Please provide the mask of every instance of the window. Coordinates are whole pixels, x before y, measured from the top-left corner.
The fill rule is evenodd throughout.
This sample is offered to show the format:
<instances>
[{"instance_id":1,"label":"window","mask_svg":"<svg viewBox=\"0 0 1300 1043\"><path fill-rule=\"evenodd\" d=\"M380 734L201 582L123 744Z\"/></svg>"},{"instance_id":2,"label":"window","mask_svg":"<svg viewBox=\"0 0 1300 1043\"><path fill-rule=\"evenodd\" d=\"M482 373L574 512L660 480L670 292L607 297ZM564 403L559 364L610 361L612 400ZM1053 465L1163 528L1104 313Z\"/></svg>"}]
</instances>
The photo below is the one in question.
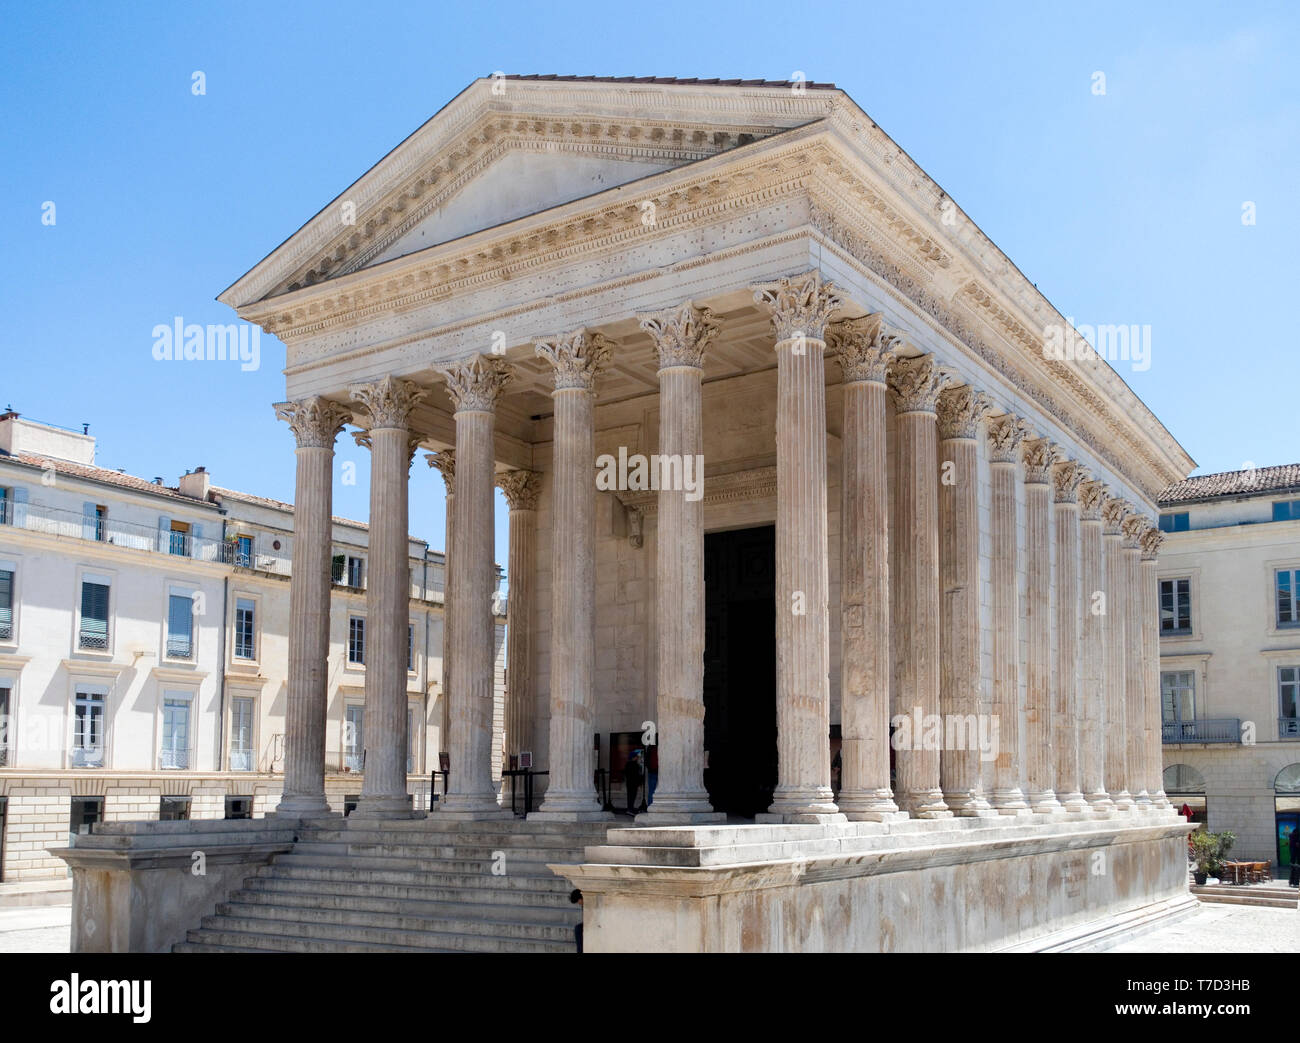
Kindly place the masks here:
<instances>
[{"instance_id":1,"label":"window","mask_svg":"<svg viewBox=\"0 0 1300 1043\"><path fill-rule=\"evenodd\" d=\"M105 718L105 693L87 688L78 688L75 695L72 761L73 767L80 768L103 767L103 755Z\"/></svg>"},{"instance_id":2,"label":"window","mask_svg":"<svg viewBox=\"0 0 1300 1043\"><path fill-rule=\"evenodd\" d=\"M343 584L346 568L346 556L341 554L336 554L332 556L331 565L331 582L335 584Z\"/></svg>"},{"instance_id":3,"label":"window","mask_svg":"<svg viewBox=\"0 0 1300 1043\"><path fill-rule=\"evenodd\" d=\"M103 820L104 808L104 797L71 797L70 832L73 836L90 833L94 824Z\"/></svg>"},{"instance_id":4,"label":"window","mask_svg":"<svg viewBox=\"0 0 1300 1043\"><path fill-rule=\"evenodd\" d=\"M160 797L159 821L182 821L190 819L191 798L187 796L169 796L165 795Z\"/></svg>"},{"instance_id":5,"label":"window","mask_svg":"<svg viewBox=\"0 0 1300 1043\"><path fill-rule=\"evenodd\" d=\"M241 535L236 538L236 546L235 565L242 567L252 567L253 561L253 537Z\"/></svg>"},{"instance_id":6,"label":"window","mask_svg":"<svg viewBox=\"0 0 1300 1043\"><path fill-rule=\"evenodd\" d=\"M347 559L347 586L359 589L363 586L363 559L358 557L353 557L349 556Z\"/></svg>"},{"instance_id":7,"label":"window","mask_svg":"<svg viewBox=\"0 0 1300 1043\"><path fill-rule=\"evenodd\" d=\"M110 588L106 582L84 580L82 584L79 648L105 650L108 646L109 602Z\"/></svg>"},{"instance_id":8,"label":"window","mask_svg":"<svg viewBox=\"0 0 1300 1043\"><path fill-rule=\"evenodd\" d=\"M164 769L188 769L190 765L190 719L191 698L189 693L169 692L164 696L163 713L162 746L159 766Z\"/></svg>"},{"instance_id":9,"label":"window","mask_svg":"<svg viewBox=\"0 0 1300 1043\"><path fill-rule=\"evenodd\" d=\"M173 520L170 525L169 546L169 554L189 557L189 524Z\"/></svg>"},{"instance_id":10,"label":"window","mask_svg":"<svg viewBox=\"0 0 1300 1043\"><path fill-rule=\"evenodd\" d=\"M13 636L13 616L14 572L10 569L0 567L0 640L11 640Z\"/></svg>"},{"instance_id":11,"label":"window","mask_svg":"<svg viewBox=\"0 0 1300 1043\"><path fill-rule=\"evenodd\" d=\"M0 681L0 768L10 766L9 749L10 736L12 732L11 706L12 690L9 681Z\"/></svg>"},{"instance_id":12,"label":"window","mask_svg":"<svg viewBox=\"0 0 1300 1043\"><path fill-rule=\"evenodd\" d=\"M251 796L225 796L225 819L251 819L253 799Z\"/></svg>"},{"instance_id":13,"label":"window","mask_svg":"<svg viewBox=\"0 0 1300 1043\"><path fill-rule=\"evenodd\" d=\"M232 701L231 710L230 771L254 771L253 719L254 699L250 697L235 697Z\"/></svg>"},{"instance_id":14,"label":"window","mask_svg":"<svg viewBox=\"0 0 1300 1043\"><path fill-rule=\"evenodd\" d=\"M362 771L364 766L364 752L363 729L364 706L360 704L351 704L346 707L344 730L344 766L351 771Z\"/></svg>"},{"instance_id":15,"label":"window","mask_svg":"<svg viewBox=\"0 0 1300 1043\"><path fill-rule=\"evenodd\" d=\"M11 491L6 487L0 487L0 524L12 524L12 498Z\"/></svg>"},{"instance_id":16,"label":"window","mask_svg":"<svg viewBox=\"0 0 1300 1043\"><path fill-rule=\"evenodd\" d=\"M407 671L414 671L413 656L414 624L408 624Z\"/></svg>"},{"instance_id":17,"label":"window","mask_svg":"<svg viewBox=\"0 0 1300 1043\"><path fill-rule=\"evenodd\" d=\"M107 507L103 505L94 505L92 520L92 538L97 541L104 542L107 537Z\"/></svg>"},{"instance_id":18,"label":"window","mask_svg":"<svg viewBox=\"0 0 1300 1043\"><path fill-rule=\"evenodd\" d=\"M415 755L417 731L417 724L416 711L408 706L407 723L407 745L406 772L411 775L415 770Z\"/></svg>"},{"instance_id":19,"label":"window","mask_svg":"<svg viewBox=\"0 0 1300 1043\"><path fill-rule=\"evenodd\" d=\"M1279 738L1300 737L1300 666L1279 666Z\"/></svg>"},{"instance_id":20,"label":"window","mask_svg":"<svg viewBox=\"0 0 1300 1043\"><path fill-rule=\"evenodd\" d=\"M1192 630L1190 600L1190 579L1160 580L1160 634L1190 634Z\"/></svg>"},{"instance_id":21,"label":"window","mask_svg":"<svg viewBox=\"0 0 1300 1043\"><path fill-rule=\"evenodd\" d=\"M169 597L168 622L166 641L166 653L169 658L189 659L193 657L193 600L191 595L184 593L171 593Z\"/></svg>"},{"instance_id":22,"label":"window","mask_svg":"<svg viewBox=\"0 0 1300 1043\"><path fill-rule=\"evenodd\" d=\"M255 603L252 599L238 598L236 604L234 635L235 645L233 655L237 658L251 660L255 659Z\"/></svg>"},{"instance_id":23,"label":"window","mask_svg":"<svg viewBox=\"0 0 1300 1043\"><path fill-rule=\"evenodd\" d=\"M1161 672L1162 719L1165 724L1195 722L1195 706L1194 673L1190 671Z\"/></svg>"},{"instance_id":24,"label":"window","mask_svg":"<svg viewBox=\"0 0 1300 1043\"><path fill-rule=\"evenodd\" d=\"M1180 532L1189 530L1189 512L1184 512L1160 514L1158 526L1159 530L1165 532Z\"/></svg>"},{"instance_id":25,"label":"window","mask_svg":"<svg viewBox=\"0 0 1300 1043\"><path fill-rule=\"evenodd\" d=\"M348 649L348 662L356 664L364 664L365 638L365 617L351 616L349 620Z\"/></svg>"},{"instance_id":26,"label":"window","mask_svg":"<svg viewBox=\"0 0 1300 1043\"><path fill-rule=\"evenodd\" d=\"M1283 569L1275 571L1276 616L1278 627L1300 626L1300 569Z\"/></svg>"},{"instance_id":27,"label":"window","mask_svg":"<svg viewBox=\"0 0 1300 1043\"><path fill-rule=\"evenodd\" d=\"M1300 520L1300 500L1274 502L1272 506L1272 520L1276 521L1289 520Z\"/></svg>"}]
</instances>

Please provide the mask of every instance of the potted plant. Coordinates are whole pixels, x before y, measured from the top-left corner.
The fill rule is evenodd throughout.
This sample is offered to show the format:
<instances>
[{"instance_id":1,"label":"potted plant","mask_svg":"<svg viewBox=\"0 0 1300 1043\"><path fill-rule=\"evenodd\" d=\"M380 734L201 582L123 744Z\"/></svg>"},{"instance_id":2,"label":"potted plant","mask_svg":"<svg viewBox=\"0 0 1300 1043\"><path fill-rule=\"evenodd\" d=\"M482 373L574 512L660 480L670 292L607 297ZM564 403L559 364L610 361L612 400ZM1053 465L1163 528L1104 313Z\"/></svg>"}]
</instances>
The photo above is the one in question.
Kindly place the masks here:
<instances>
[{"instance_id":1,"label":"potted plant","mask_svg":"<svg viewBox=\"0 0 1300 1043\"><path fill-rule=\"evenodd\" d=\"M1190 834L1191 858L1195 865L1194 878L1197 885L1204 885L1209 876L1220 877L1224 858L1235 842L1235 835L1229 831L1213 833L1203 829Z\"/></svg>"}]
</instances>

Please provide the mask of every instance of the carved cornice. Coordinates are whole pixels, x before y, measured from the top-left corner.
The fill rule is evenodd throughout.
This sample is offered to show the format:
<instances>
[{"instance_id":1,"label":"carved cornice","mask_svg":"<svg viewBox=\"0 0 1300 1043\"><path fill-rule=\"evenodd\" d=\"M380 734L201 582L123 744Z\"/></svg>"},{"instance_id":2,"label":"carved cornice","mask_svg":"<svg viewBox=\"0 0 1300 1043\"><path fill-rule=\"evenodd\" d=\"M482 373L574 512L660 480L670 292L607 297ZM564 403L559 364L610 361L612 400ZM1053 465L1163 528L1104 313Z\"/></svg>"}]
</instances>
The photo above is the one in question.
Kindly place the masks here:
<instances>
[{"instance_id":1,"label":"carved cornice","mask_svg":"<svg viewBox=\"0 0 1300 1043\"><path fill-rule=\"evenodd\" d=\"M826 328L825 334L827 346L837 352L845 384L864 382L885 383L889 365L895 361L902 338L885 324L882 313L873 313L863 317L839 321Z\"/></svg>"},{"instance_id":2,"label":"carved cornice","mask_svg":"<svg viewBox=\"0 0 1300 1043\"><path fill-rule=\"evenodd\" d=\"M351 412L345 407L320 397L313 397L299 401L278 403L274 407L277 417L288 423L295 437L298 448L324 448L333 449L336 438L345 424L351 421Z\"/></svg>"},{"instance_id":3,"label":"carved cornice","mask_svg":"<svg viewBox=\"0 0 1300 1043\"><path fill-rule=\"evenodd\" d=\"M411 413L416 404L428 397L428 390L413 382L388 376L371 383L354 385L349 388L349 393L371 419L367 427L371 430L379 428L408 428Z\"/></svg>"},{"instance_id":4,"label":"carved cornice","mask_svg":"<svg viewBox=\"0 0 1300 1043\"><path fill-rule=\"evenodd\" d=\"M448 496L454 495L455 472L455 451L451 449L428 453L425 458L429 467L438 469L443 478Z\"/></svg>"},{"instance_id":5,"label":"carved cornice","mask_svg":"<svg viewBox=\"0 0 1300 1043\"><path fill-rule=\"evenodd\" d=\"M496 483L503 491L511 511L536 511L541 485L541 474L535 471L519 469L497 474Z\"/></svg>"},{"instance_id":6,"label":"carved cornice","mask_svg":"<svg viewBox=\"0 0 1300 1043\"><path fill-rule=\"evenodd\" d=\"M1021 444L1028 433L1028 425L1024 419L1010 414L990 420L987 429L988 444L991 462L1015 464L1019 460Z\"/></svg>"},{"instance_id":7,"label":"carved cornice","mask_svg":"<svg viewBox=\"0 0 1300 1043\"><path fill-rule=\"evenodd\" d=\"M832 284L823 282L819 271L815 269L800 275L752 287L755 302L769 309L777 344L800 338L807 340L823 341L826 325L832 314L843 305L839 289Z\"/></svg>"},{"instance_id":8,"label":"carved cornice","mask_svg":"<svg viewBox=\"0 0 1300 1043\"><path fill-rule=\"evenodd\" d=\"M978 424L987 416L993 407L991 399L986 395L967 386L941 390L936 405L940 439L976 439Z\"/></svg>"},{"instance_id":9,"label":"carved cornice","mask_svg":"<svg viewBox=\"0 0 1300 1043\"><path fill-rule=\"evenodd\" d=\"M775 497L777 490L777 475L775 466L770 466L706 477L701 503L705 505L734 502L749 502ZM647 490L632 492L619 491L616 495L625 508L648 514L657 513L659 498L659 491Z\"/></svg>"},{"instance_id":10,"label":"carved cornice","mask_svg":"<svg viewBox=\"0 0 1300 1043\"><path fill-rule=\"evenodd\" d=\"M1022 447L1025 470L1025 484L1046 484L1050 482L1052 468L1059 459L1059 448L1047 438L1025 439Z\"/></svg>"},{"instance_id":11,"label":"carved cornice","mask_svg":"<svg viewBox=\"0 0 1300 1043\"><path fill-rule=\"evenodd\" d=\"M935 413L938 395L953 380L948 370L938 365L932 354L913 358L897 360L889 369L889 385L898 397L898 413L924 412Z\"/></svg>"},{"instance_id":12,"label":"carved cornice","mask_svg":"<svg viewBox=\"0 0 1300 1043\"><path fill-rule=\"evenodd\" d=\"M506 386L513 378L513 370L503 359L495 356L477 355L440 370L446 380L447 391L453 403L455 412L494 412L497 401Z\"/></svg>"},{"instance_id":13,"label":"carved cornice","mask_svg":"<svg viewBox=\"0 0 1300 1043\"><path fill-rule=\"evenodd\" d=\"M1054 465L1051 472L1054 494L1054 502L1060 504L1074 504L1078 502L1078 488L1086 473L1077 461L1069 460L1061 460Z\"/></svg>"},{"instance_id":14,"label":"carved cornice","mask_svg":"<svg viewBox=\"0 0 1300 1043\"><path fill-rule=\"evenodd\" d=\"M689 301L678 307L656 313L638 316L639 326L650 335L655 345L660 370L676 367L702 368L706 348L719 332L720 326L710 309L698 307Z\"/></svg>"},{"instance_id":15,"label":"carved cornice","mask_svg":"<svg viewBox=\"0 0 1300 1043\"><path fill-rule=\"evenodd\" d=\"M1149 527L1142 534L1140 538L1142 553L1142 559L1153 561L1157 559L1159 549L1165 538L1165 534L1156 527Z\"/></svg>"},{"instance_id":16,"label":"carved cornice","mask_svg":"<svg viewBox=\"0 0 1300 1043\"><path fill-rule=\"evenodd\" d=\"M1101 521L1103 506L1107 499L1104 483L1093 479L1086 479L1079 485L1078 496L1081 509L1081 520L1086 521Z\"/></svg>"},{"instance_id":17,"label":"carved cornice","mask_svg":"<svg viewBox=\"0 0 1300 1043\"><path fill-rule=\"evenodd\" d=\"M596 377L612 355L613 343L601 334L584 329L580 329L551 340L536 342L535 353L550 363L554 370L555 387L557 391L571 389L593 390Z\"/></svg>"}]
</instances>

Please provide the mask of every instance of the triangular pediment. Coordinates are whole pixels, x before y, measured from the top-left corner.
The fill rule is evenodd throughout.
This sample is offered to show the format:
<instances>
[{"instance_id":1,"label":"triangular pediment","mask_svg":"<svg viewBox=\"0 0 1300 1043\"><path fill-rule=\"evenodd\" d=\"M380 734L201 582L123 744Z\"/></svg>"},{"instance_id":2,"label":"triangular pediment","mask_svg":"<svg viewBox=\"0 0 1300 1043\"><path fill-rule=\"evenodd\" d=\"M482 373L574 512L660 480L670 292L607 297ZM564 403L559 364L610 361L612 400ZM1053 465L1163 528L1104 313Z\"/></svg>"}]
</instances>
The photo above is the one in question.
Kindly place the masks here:
<instances>
[{"instance_id":1,"label":"triangular pediment","mask_svg":"<svg viewBox=\"0 0 1300 1043\"><path fill-rule=\"evenodd\" d=\"M235 308L343 276L722 153L824 118L843 94L833 89L809 89L804 85L524 79L477 80L219 297Z\"/></svg>"}]
</instances>

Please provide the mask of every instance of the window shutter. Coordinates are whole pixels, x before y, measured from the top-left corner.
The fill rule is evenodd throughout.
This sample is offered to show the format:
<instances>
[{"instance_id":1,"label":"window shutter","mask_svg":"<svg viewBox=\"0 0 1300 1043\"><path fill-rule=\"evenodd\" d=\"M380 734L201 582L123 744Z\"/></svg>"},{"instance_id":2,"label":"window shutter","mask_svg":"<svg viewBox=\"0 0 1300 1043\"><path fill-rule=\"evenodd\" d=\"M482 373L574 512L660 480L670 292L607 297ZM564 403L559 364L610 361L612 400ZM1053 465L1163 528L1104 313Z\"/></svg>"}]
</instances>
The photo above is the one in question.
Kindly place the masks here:
<instances>
[{"instance_id":1,"label":"window shutter","mask_svg":"<svg viewBox=\"0 0 1300 1043\"><path fill-rule=\"evenodd\" d=\"M27 489L20 487L15 487L10 490L13 502L12 513L12 524L21 527L25 527L27 518L27 511L28 493Z\"/></svg>"},{"instance_id":2,"label":"window shutter","mask_svg":"<svg viewBox=\"0 0 1300 1043\"><path fill-rule=\"evenodd\" d=\"M182 595L171 595L169 601L169 637L175 639L188 640L192 631L192 600Z\"/></svg>"},{"instance_id":3,"label":"window shutter","mask_svg":"<svg viewBox=\"0 0 1300 1043\"><path fill-rule=\"evenodd\" d=\"M98 639L93 647L107 648L109 587L105 585L86 581L82 587L81 630L83 635Z\"/></svg>"},{"instance_id":4,"label":"window shutter","mask_svg":"<svg viewBox=\"0 0 1300 1043\"><path fill-rule=\"evenodd\" d=\"M0 570L0 639L10 639L12 635L13 572L6 570Z\"/></svg>"},{"instance_id":5,"label":"window shutter","mask_svg":"<svg viewBox=\"0 0 1300 1043\"><path fill-rule=\"evenodd\" d=\"M159 521L159 551L163 553L170 553L170 541L171 519L165 516L160 516Z\"/></svg>"}]
</instances>

